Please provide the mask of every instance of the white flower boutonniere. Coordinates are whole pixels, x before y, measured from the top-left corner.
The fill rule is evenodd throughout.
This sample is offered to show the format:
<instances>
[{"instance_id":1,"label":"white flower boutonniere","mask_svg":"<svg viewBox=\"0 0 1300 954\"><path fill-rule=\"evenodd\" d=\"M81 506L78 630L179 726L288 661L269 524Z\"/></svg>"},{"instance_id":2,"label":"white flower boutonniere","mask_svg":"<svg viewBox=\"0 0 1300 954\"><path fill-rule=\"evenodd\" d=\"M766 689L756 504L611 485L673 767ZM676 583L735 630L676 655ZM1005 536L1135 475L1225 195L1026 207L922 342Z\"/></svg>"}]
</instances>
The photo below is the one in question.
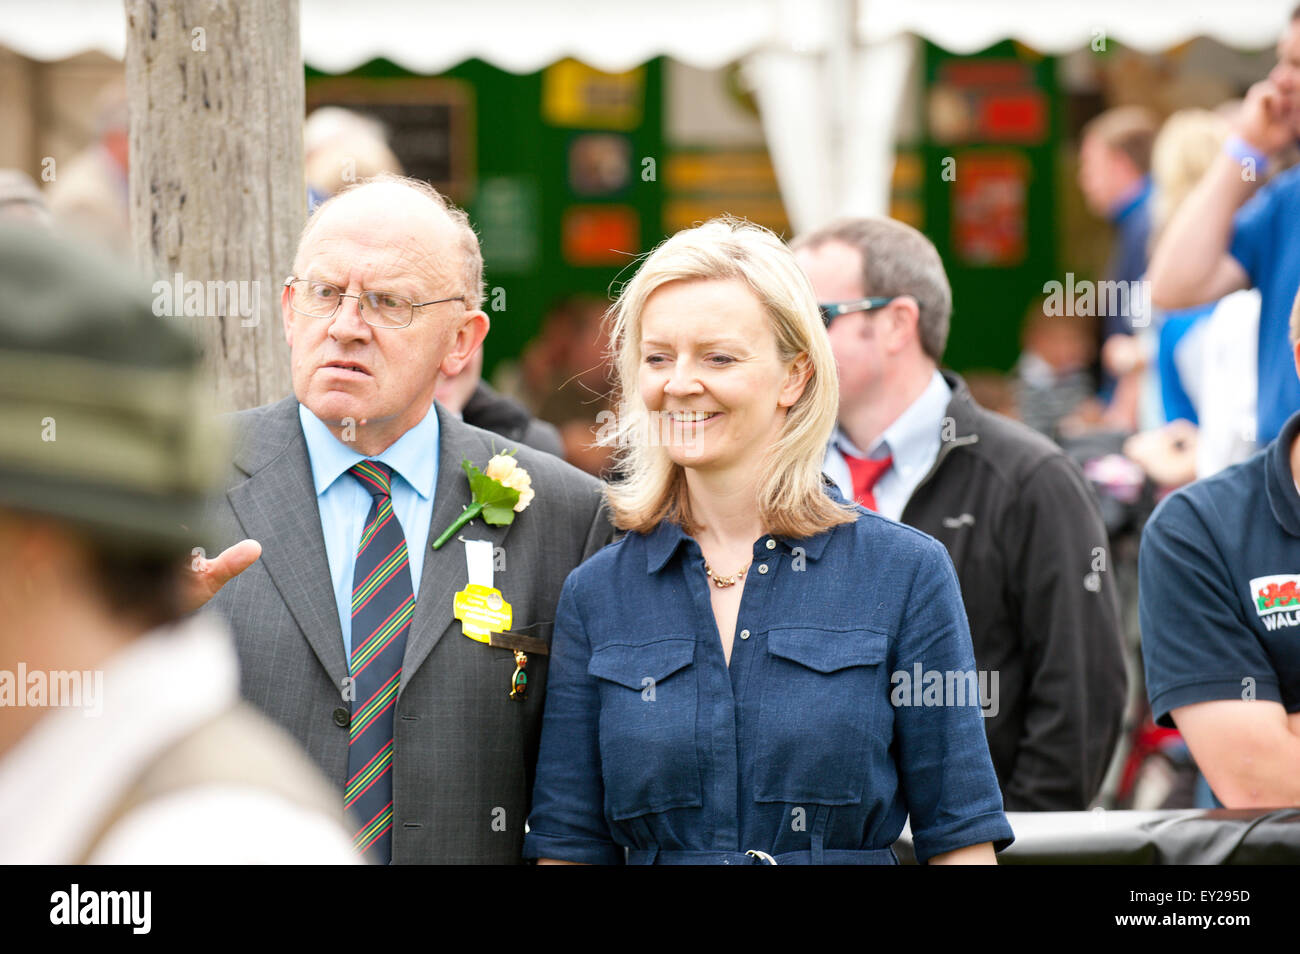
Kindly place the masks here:
<instances>
[{"instance_id":1,"label":"white flower boutonniere","mask_svg":"<svg viewBox=\"0 0 1300 954\"><path fill-rule=\"evenodd\" d=\"M528 472L519 466L513 451L493 456L482 472L466 458L461 463L471 484L472 501L450 526L434 542L433 549L438 549L469 521L481 515L486 523L493 525L507 525L513 522L515 513L521 512L529 506L535 495Z\"/></svg>"}]
</instances>

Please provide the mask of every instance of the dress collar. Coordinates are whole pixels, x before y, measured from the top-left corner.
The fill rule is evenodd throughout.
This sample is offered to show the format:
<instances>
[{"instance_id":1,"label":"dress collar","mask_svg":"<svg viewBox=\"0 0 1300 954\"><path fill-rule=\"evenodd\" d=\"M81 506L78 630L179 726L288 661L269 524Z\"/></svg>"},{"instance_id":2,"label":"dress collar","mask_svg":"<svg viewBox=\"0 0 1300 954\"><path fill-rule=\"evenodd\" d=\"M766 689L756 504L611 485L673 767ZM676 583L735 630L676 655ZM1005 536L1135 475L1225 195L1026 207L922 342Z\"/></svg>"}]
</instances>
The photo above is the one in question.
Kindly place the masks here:
<instances>
[{"instance_id":1,"label":"dress collar","mask_svg":"<svg viewBox=\"0 0 1300 954\"><path fill-rule=\"evenodd\" d=\"M435 406L432 402L425 417L380 454L371 459L387 464L399 475L425 500L430 499L433 492L437 455L429 449L438 447L439 428ZM329 430L305 405L299 404L299 415L308 450L316 493L319 497L343 474L366 457L335 437Z\"/></svg>"},{"instance_id":2,"label":"dress collar","mask_svg":"<svg viewBox=\"0 0 1300 954\"><path fill-rule=\"evenodd\" d=\"M1300 494L1297 490L1290 463L1292 445L1300 431L1300 411L1287 421L1278 437L1267 449L1266 476L1266 491L1270 507L1276 520L1290 535L1300 537Z\"/></svg>"},{"instance_id":3,"label":"dress collar","mask_svg":"<svg viewBox=\"0 0 1300 954\"><path fill-rule=\"evenodd\" d=\"M647 573L653 574L664 568L682 545L692 540L677 523L665 520L647 534L638 534L644 541L647 564ZM773 535L785 552L792 552L796 546L802 548L802 555L811 560L817 560L822 554L833 532L833 528L806 538L797 538ZM845 503L844 498L836 487L827 484L825 490L836 502ZM758 557L767 553L765 536L755 543L754 555Z\"/></svg>"}]
</instances>

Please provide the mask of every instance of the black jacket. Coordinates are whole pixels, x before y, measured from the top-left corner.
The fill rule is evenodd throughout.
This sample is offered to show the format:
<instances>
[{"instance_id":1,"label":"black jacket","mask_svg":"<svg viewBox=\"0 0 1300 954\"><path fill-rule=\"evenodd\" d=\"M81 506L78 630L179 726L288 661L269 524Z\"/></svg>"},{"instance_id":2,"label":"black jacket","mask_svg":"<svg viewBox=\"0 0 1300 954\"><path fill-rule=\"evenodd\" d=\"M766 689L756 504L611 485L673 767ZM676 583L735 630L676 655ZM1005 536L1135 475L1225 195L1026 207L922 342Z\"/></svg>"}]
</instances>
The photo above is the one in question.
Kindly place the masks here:
<instances>
[{"instance_id":1,"label":"black jacket","mask_svg":"<svg viewBox=\"0 0 1300 954\"><path fill-rule=\"evenodd\" d=\"M979 670L997 673L996 714L985 719L989 747L1008 811L1085 810L1099 789L1121 730L1126 693L1121 620L1105 530L1094 492L1076 464L1052 442L1023 425L978 406L958 375L943 373L953 392L943 424L941 448L933 468L911 495L900 520L939 539L948 548L959 577Z\"/></svg>"}]
</instances>

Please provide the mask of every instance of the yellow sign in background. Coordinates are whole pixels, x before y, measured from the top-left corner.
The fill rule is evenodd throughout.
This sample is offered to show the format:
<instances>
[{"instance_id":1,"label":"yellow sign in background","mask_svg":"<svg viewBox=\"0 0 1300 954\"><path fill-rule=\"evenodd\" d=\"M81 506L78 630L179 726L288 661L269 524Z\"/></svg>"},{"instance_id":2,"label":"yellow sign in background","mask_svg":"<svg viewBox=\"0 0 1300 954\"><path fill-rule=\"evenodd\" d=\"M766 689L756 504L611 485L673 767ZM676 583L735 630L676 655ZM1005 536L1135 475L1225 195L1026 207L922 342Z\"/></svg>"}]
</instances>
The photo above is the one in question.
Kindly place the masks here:
<instances>
[{"instance_id":1,"label":"yellow sign in background","mask_svg":"<svg viewBox=\"0 0 1300 954\"><path fill-rule=\"evenodd\" d=\"M542 115L545 122L556 126L594 129L633 130L642 123L645 74L643 67L620 73L605 73L572 59L565 59L544 70L542 89Z\"/></svg>"}]
</instances>

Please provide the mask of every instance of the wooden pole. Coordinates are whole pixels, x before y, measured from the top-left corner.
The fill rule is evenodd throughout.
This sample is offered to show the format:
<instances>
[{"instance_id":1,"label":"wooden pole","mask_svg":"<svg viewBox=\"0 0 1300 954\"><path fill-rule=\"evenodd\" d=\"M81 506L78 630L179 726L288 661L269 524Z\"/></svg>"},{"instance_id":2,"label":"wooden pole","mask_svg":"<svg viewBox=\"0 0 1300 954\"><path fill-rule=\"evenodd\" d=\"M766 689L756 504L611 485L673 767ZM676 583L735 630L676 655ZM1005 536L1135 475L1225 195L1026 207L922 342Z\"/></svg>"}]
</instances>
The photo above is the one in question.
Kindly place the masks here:
<instances>
[{"instance_id":1,"label":"wooden pole","mask_svg":"<svg viewBox=\"0 0 1300 954\"><path fill-rule=\"evenodd\" d=\"M289 359L280 317L280 286L289 271L306 210L301 127L304 113L304 83L297 0L125 0L128 32L126 70L130 120L130 191L131 237L136 257L155 278L155 310L190 324L204 352L219 408L240 409L272 402L290 394Z\"/></svg>"}]
</instances>

